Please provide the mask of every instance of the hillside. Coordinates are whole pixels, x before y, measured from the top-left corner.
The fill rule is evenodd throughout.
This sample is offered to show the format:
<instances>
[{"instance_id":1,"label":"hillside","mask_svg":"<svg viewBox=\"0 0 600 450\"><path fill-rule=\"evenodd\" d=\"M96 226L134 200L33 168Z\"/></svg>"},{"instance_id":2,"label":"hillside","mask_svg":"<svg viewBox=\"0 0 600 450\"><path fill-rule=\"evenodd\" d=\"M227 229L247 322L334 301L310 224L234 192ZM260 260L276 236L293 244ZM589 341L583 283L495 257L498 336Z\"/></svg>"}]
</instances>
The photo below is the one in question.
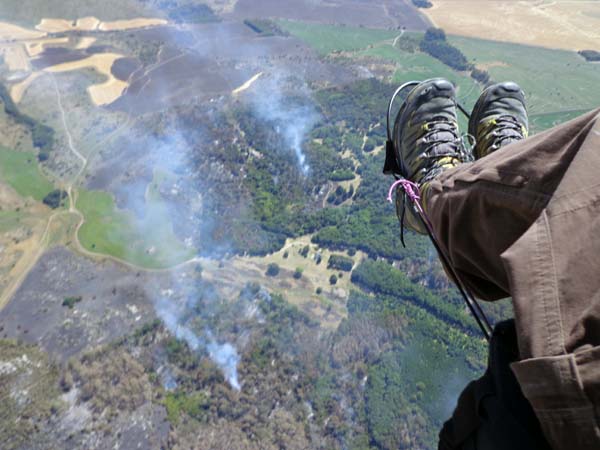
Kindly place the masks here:
<instances>
[{"instance_id":1,"label":"hillside","mask_svg":"<svg viewBox=\"0 0 600 450\"><path fill-rule=\"evenodd\" d=\"M391 180L382 175L387 100L401 81L444 76L456 84L460 102L471 108L484 85L472 76L476 68L495 80L513 79L522 85L528 97L534 133L597 107L600 65L587 62L575 52L447 34L446 42L464 54L469 70L459 70L421 50L428 19L409 2L376 1L370 13L361 1L341 0L301 10L280 2L212 1L209 6L189 1L41 2L28 1L1 5L0 43L0 304L0 396L6 406L0 414L0 447L8 449L82 448L315 449L433 449L437 434L465 384L482 373L487 356L484 341L426 239L409 232L402 247L394 208L384 200ZM511 315L509 300L485 306L493 322Z\"/></svg>"}]
</instances>

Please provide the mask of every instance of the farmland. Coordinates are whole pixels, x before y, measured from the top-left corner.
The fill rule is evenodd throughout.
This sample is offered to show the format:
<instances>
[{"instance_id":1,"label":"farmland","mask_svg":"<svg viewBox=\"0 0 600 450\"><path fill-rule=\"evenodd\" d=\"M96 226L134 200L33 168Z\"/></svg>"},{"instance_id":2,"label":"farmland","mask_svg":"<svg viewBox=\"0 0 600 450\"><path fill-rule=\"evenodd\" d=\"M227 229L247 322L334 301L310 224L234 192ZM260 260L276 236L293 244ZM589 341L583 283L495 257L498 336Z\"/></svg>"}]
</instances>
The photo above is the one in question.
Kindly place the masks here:
<instances>
[{"instance_id":1,"label":"farmland","mask_svg":"<svg viewBox=\"0 0 600 450\"><path fill-rule=\"evenodd\" d=\"M18 152L5 148L0 148L0 182L4 182L11 186L18 194L24 197L30 197L36 200L41 201L53 188L52 183L41 173L35 153Z\"/></svg>"},{"instance_id":2,"label":"farmland","mask_svg":"<svg viewBox=\"0 0 600 450\"><path fill-rule=\"evenodd\" d=\"M447 33L469 37L490 39L496 41L517 43L549 48L571 50L594 49L600 39L600 4L595 1L571 1L567 0L547 1L514 1L488 0L475 7L473 2L468 0L432 0L433 7L423 11L436 26L446 29Z\"/></svg>"},{"instance_id":3,"label":"farmland","mask_svg":"<svg viewBox=\"0 0 600 450\"><path fill-rule=\"evenodd\" d=\"M400 82L441 76L455 83L461 104L471 108L484 86L471 77L471 65L487 72L493 80L514 79L526 89L535 133L599 105L599 65L587 63L574 52L448 34L447 40L469 60L456 71L452 61L433 58L422 44L428 19L408 1L300 0L294 3L271 0L210 0L210 7L186 0L59 1L7 0L0 8L3 19L23 27L0 26L0 36L14 36L0 65L0 81L16 102L0 115L0 363L12 373L0 376L10 415L0 421L0 447L14 448L86 448L164 448L366 450L434 448L438 432L465 384L484 371L486 344L426 238L406 231L406 248L401 244L395 208L385 200L392 180L382 174L386 134L384 118L388 100ZM493 323L513 314L509 300L485 306ZM28 378L45 377L45 395L23 388ZM55 210L40 201L57 187L53 200L68 195ZM35 128L49 131L43 150L34 137Z\"/></svg>"}]
</instances>

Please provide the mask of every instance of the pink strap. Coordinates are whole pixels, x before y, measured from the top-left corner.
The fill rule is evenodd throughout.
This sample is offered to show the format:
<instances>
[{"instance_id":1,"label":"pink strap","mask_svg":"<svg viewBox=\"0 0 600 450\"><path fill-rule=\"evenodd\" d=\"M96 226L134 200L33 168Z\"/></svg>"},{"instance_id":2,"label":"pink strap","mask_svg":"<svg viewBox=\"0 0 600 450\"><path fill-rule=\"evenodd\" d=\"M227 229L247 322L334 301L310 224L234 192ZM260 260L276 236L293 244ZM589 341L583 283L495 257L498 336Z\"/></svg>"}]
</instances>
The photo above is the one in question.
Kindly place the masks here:
<instances>
[{"instance_id":1,"label":"pink strap","mask_svg":"<svg viewBox=\"0 0 600 450\"><path fill-rule=\"evenodd\" d=\"M391 186L389 190L387 200L391 203L393 203L392 195L394 191L398 186L402 187L412 202L418 204L420 199L420 195L419 188L417 184L403 178L395 181Z\"/></svg>"}]
</instances>

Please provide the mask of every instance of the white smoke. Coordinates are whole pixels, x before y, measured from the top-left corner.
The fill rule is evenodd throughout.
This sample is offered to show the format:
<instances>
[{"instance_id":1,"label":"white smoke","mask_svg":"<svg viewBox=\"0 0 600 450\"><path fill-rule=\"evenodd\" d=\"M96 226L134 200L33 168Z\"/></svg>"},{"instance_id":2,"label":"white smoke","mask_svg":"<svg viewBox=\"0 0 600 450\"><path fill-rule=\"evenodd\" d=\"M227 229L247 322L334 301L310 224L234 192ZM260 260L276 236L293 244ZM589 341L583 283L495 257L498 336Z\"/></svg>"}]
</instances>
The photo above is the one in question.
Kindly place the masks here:
<instances>
[{"instance_id":1,"label":"white smoke","mask_svg":"<svg viewBox=\"0 0 600 450\"><path fill-rule=\"evenodd\" d=\"M310 167L303 152L302 145L307 134L317 122L319 117L314 107L310 103L299 104L295 101L290 101L290 96L298 96L304 99L309 99L310 95L306 86L302 81L285 75L279 71L269 76L261 78L255 85L251 92L251 104L258 117L274 124L276 133L282 137L284 150L291 150L295 154L301 173L306 176L310 172ZM286 87L286 83L292 85L294 90Z\"/></svg>"},{"instance_id":2,"label":"white smoke","mask_svg":"<svg viewBox=\"0 0 600 450\"><path fill-rule=\"evenodd\" d=\"M220 368L231 387L238 391L241 389L237 369L240 358L235 347L230 343L226 342L222 344L218 343L210 330L205 332L205 337L199 335L188 323L190 316L190 310L189 306L195 306L195 301L188 305L183 305L173 300L162 297L155 304L157 314L169 330L177 339L185 341L193 352L198 352L205 348L212 361Z\"/></svg>"},{"instance_id":3,"label":"white smoke","mask_svg":"<svg viewBox=\"0 0 600 450\"><path fill-rule=\"evenodd\" d=\"M237 366L240 359L236 349L229 343L219 344L214 341L208 344L207 347L211 359L216 363L223 372L225 377L231 386L231 387L238 391L242 388L241 387L238 379Z\"/></svg>"}]
</instances>

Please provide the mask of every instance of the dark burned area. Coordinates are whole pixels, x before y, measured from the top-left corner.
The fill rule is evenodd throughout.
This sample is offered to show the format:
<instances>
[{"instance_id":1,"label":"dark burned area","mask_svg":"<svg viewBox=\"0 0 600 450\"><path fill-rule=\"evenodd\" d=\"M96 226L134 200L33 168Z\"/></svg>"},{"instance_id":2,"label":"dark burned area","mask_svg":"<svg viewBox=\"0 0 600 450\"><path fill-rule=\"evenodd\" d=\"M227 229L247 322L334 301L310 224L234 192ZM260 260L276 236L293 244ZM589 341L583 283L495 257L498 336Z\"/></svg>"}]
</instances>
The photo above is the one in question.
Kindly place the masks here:
<instances>
[{"instance_id":1,"label":"dark burned area","mask_svg":"<svg viewBox=\"0 0 600 450\"><path fill-rule=\"evenodd\" d=\"M336 85L348 83L356 78L354 70L318 58L316 53L299 40L293 37L277 36L261 37L240 22L223 22L213 24L189 25L184 29L173 31L162 28L132 32L136 39L147 41L162 42L159 62L138 70L133 74L131 84L123 96L108 107L113 110L123 111L136 115L162 110L168 107L188 102L190 98L198 98L204 102L229 94L259 71L273 72L288 71L309 83L332 84Z\"/></svg>"},{"instance_id":2,"label":"dark burned area","mask_svg":"<svg viewBox=\"0 0 600 450\"><path fill-rule=\"evenodd\" d=\"M31 61L33 66L36 70L42 70L48 67L64 63L81 60L87 58L92 55L96 54L109 52L113 50L110 46L92 46L84 50L78 50L62 47L47 47L40 56Z\"/></svg>"},{"instance_id":3,"label":"dark burned area","mask_svg":"<svg viewBox=\"0 0 600 450\"><path fill-rule=\"evenodd\" d=\"M257 285L249 284L228 298L220 297L214 287L192 271L169 278L148 280L130 269L108 262L94 275L89 275L91 262L58 248L45 255L37 272L32 272L18 294L28 300L19 308L10 308L0 313L0 328L4 337L39 345L54 359L66 361L54 376L68 407L75 408L71 414L55 414L45 419L41 411L32 411L27 423L35 423L36 431L27 436L14 435L15 443L23 439L29 449L42 449L49 439L61 449L92 448L98 439L123 448L178 448L189 448L201 441L206 448L248 449L255 450L336 448L366 432L362 379L368 374L365 362L374 362L377 355L403 345L405 334L403 320L383 321L376 311L359 310L335 333L322 333L318 323L277 295L271 295ZM233 343L242 356L237 369L243 386L239 392L226 383L222 372L211 360L206 349L193 350L182 340L176 339L154 315L148 299L129 290L134 283L146 286L147 291L169 292L167 302L185 305L186 314L179 326L199 332L208 328L223 339ZM80 292L83 300L70 309L61 306L62 297ZM424 439L417 435L418 425L405 432L405 438L421 444ZM38 331L25 327L40 318L41 313L45 326ZM402 419L421 422L420 413L406 411ZM69 265L68 275L57 277L56 273L66 260ZM95 283L108 277L113 281L97 290ZM98 329L101 334L90 336L90 329Z\"/></svg>"},{"instance_id":4,"label":"dark burned area","mask_svg":"<svg viewBox=\"0 0 600 450\"><path fill-rule=\"evenodd\" d=\"M135 58L126 57L118 59L114 62L111 68L111 72L116 78L120 80L127 81L137 70L141 68L141 62Z\"/></svg>"}]
</instances>

